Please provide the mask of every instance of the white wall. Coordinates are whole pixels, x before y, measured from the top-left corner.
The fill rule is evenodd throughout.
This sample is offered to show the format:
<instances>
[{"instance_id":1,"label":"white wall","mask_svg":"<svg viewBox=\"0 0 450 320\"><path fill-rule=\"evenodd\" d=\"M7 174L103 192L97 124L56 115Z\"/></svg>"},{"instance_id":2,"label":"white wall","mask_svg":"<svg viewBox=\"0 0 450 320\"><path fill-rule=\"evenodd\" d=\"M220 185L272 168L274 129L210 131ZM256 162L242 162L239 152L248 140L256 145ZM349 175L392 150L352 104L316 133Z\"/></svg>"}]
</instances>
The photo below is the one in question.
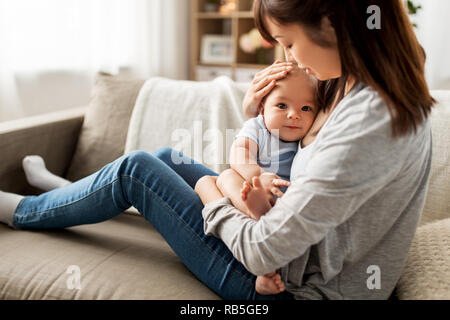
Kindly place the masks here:
<instances>
[{"instance_id":1,"label":"white wall","mask_svg":"<svg viewBox=\"0 0 450 320\"><path fill-rule=\"evenodd\" d=\"M422 6L417 16L412 19L418 26L416 29L416 34L420 43L421 43L427 53L426 72L428 83L431 89L450 89L450 20L448 16L450 13L450 0L415 0L416 3Z\"/></svg>"},{"instance_id":2,"label":"white wall","mask_svg":"<svg viewBox=\"0 0 450 320\"><path fill-rule=\"evenodd\" d=\"M88 104L92 85L96 72L102 71L114 74L122 73L144 79L155 76L184 80L189 78L190 0L91 0L87 1L59 0L0 0L0 116L0 121L4 121Z\"/></svg>"}]
</instances>

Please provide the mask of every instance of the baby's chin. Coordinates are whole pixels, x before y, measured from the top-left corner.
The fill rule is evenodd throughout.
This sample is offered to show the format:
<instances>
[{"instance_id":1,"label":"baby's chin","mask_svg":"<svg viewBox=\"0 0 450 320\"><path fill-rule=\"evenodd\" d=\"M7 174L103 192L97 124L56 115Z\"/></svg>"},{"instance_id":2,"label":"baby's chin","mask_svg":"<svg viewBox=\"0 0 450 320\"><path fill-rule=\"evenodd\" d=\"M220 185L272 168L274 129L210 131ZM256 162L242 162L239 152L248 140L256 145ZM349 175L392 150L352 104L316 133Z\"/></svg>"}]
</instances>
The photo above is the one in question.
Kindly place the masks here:
<instances>
[{"instance_id":1,"label":"baby's chin","mask_svg":"<svg viewBox=\"0 0 450 320\"><path fill-rule=\"evenodd\" d=\"M286 137L281 137L280 135L279 139L284 142L298 142L303 138L301 137L296 138Z\"/></svg>"},{"instance_id":2,"label":"baby's chin","mask_svg":"<svg viewBox=\"0 0 450 320\"><path fill-rule=\"evenodd\" d=\"M279 134L278 137L281 141L286 142L297 142L302 139L304 135L303 134L293 135Z\"/></svg>"}]
</instances>

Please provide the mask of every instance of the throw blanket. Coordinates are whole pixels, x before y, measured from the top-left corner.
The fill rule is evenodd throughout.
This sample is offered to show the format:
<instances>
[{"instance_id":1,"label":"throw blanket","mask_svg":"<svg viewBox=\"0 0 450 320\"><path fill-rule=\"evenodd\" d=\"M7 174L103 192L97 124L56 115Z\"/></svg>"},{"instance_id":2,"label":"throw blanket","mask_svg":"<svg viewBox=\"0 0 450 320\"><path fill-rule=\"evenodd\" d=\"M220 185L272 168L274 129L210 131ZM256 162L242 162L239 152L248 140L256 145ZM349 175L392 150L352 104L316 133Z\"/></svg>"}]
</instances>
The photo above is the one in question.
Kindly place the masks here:
<instances>
[{"instance_id":1,"label":"throw blanket","mask_svg":"<svg viewBox=\"0 0 450 320\"><path fill-rule=\"evenodd\" d=\"M125 150L125 154L135 150L141 150L149 152L162 147L171 147L180 151L218 173L229 167L229 152L234 136L242 126L245 120L242 108L242 102L246 92L249 87L249 83L237 83L226 77L219 77L213 81L207 82L200 82L173 80L162 78L154 78L147 80L140 91L131 117Z\"/></svg>"}]
</instances>

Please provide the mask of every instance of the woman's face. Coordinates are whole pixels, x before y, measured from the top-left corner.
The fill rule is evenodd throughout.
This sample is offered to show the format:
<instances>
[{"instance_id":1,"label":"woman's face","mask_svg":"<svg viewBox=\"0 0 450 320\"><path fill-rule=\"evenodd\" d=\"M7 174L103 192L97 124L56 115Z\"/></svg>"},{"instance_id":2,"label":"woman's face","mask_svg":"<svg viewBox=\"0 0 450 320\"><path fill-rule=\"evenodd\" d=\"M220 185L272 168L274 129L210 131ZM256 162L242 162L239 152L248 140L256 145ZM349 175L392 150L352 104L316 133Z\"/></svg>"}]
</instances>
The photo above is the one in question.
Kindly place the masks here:
<instances>
[{"instance_id":1,"label":"woman's face","mask_svg":"<svg viewBox=\"0 0 450 320\"><path fill-rule=\"evenodd\" d=\"M330 43L330 47L324 47L317 44L310 39L305 30L300 24L280 25L268 17L265 22L267 29L283 48L285 52L287 61L296 62L300 68L304 69L306 73L314 76L321 81L338 78L342 75L340 57L337 45L336 35L328 19L324 18L322 25L322 36Z\"/></svg>"}]
</instances>

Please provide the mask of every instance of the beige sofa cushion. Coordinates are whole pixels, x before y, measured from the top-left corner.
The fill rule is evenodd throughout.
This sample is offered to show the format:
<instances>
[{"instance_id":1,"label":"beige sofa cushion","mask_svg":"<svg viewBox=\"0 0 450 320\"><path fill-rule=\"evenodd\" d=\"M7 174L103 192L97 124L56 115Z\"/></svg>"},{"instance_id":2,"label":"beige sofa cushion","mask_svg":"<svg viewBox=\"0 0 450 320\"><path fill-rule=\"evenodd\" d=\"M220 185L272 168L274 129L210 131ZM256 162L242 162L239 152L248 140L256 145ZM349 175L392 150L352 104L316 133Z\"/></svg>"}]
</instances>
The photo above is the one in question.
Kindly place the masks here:
<instances>
[{"instance_id":1,"label":"beige sofa cushion","mask_svg":"<svg viewBox=\"0 0 450 320\"><path fill-rule=\"evenodd\" d=\"M67 173L66 178L72 181L85 177L99 170L105 165L123 155L130 117L140 89L144 83L144 80L136 79L128 79L103 73L98 73L91 94L91 99L89 107L87 110L73 159Z\"/></svg>"},{"instance_id":2,"label":"beige sofa cushion","mask_svg":"<svg viewBox=\"0 0 450 320\"><path fill-rule=\"evenodd\" d=\"M415 300L432 299L450 299L450 218L435 222L419 227L411 247L407 263L401 278L397 286L397 294L400 299L411 299Z\"/></svg>"},{"instance_id":3,"label":"beige sofa cushion","mask_svg":"<svg viewBox=\"0 0 450 320\"><path fill-rule=\"evenodd\" d=\"M15 231L0 223L0 299L179 299L220 299L216 295L192 275L150 223L139 217L123 214L111 220L102 223L75 227L53 231ZM75 273L66 273L71 265L80 267L81 290L69 289L68 284L77 284L70 279Z\"/></svg>"},{"instance_id":4,"label":"beige sofa cushion","mask_svg":"<svg viewBox=\"0 0 450 320\"><path fill-rule=\"evenodd\" d=\"M432 167L431 171L429 187L426 201L420 224L421 225L446 218L450 218L450 131L450 90L445 91L432 91L432 95L437 99L438 103L433 110L431 118L433 141Z\"/></svg>"}]
</instances>

